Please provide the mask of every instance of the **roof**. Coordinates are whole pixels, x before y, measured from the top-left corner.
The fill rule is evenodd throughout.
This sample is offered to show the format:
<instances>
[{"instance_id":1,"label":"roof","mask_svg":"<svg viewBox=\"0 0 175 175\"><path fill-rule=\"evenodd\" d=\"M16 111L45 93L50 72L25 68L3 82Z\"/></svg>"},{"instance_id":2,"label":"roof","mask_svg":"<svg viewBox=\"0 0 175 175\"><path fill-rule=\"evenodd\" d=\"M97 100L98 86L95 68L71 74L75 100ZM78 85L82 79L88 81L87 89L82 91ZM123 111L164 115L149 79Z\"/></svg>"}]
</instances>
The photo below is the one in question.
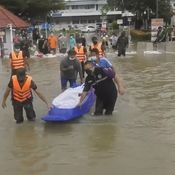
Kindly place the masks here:
<instances>
[{"instance_id":1,"label":"roof","mask_svg":"<svg viewBox=\"0 0 175 175\"><path fill-rule=\"evenodd\" d=\"M29 24L25 22L25 21L18 17L8 10L1 6L0 7L0 28L6 28L9 24L13 24L11 25L15 28L25 28L29 26Z\"/></svg>"}]
</instances>

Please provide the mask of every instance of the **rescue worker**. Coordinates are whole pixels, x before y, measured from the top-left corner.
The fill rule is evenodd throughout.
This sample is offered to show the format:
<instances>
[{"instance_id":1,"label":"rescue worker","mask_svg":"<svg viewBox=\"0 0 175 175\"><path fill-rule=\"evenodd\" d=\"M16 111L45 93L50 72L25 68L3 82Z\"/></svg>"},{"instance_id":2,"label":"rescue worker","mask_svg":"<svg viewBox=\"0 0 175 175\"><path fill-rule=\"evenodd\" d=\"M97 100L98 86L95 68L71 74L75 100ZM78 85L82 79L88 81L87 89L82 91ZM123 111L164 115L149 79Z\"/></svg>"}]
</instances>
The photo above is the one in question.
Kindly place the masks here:
<instances>
[{"instance_id":1,"label":"rescue worker","mask_svg":"<svg viewBox=\"0 0 175 175\"><path fill-rule=\"evenodd\" d=\"M56 49L58 44L58 40L56 36L55 36L52 32L48 38L48 41L50 49L50 52L54 54L56 54Z\"/></svg>"},{"instance_id":2,"label":"rescue worker","mask_svg":"<svg viewBox=\"0 0 175 175\"><path fill-rule=\"evenodd\" d=\"M95 110L94 115L103 115L104 109L105 111L105 115L112 115L117 97L117 89L113 81L114 76L110 76L115 74L111 73L113 72L106 74L108 73L105 73L102 67L98 67L94 65L92 61L87 61L86 63L85 61L85 66L84 68L87 74L87 76L85 80L85 84L84 87L82 95L81 93L80 101L78 105L78 106L82 106L81 105L88 92L91 88L92 86L95 90L96 98Z\"/></svg>"},{"instance_id":3,"label":"rescue worker","mask_svg":"<svg viewBox=\"0 0 175 175\"><path fill-rule=\"evenodd\" d=\"M118 73L117 74L109 60L108 59L104 57L100 57L99 54L98 49L92 49L91 52L91 54L89 58L87 59L90 61L94 62L96 66L101 67L102 67L104 71L108 71L109 67L110 68L114 71L115 75L114 78L114 82L116 83L118 90L118 91L120 95L124 95L125 91L125 89L121 78Z\"/></svg>"},{"instance_id":4,"label":"rescue worker","mask_svg":"<svg viewBox=\"0 0 175 175\"><path fill-rule=\"evenodd\" d=\"M37 87L31 76L27 75L26 76L26 72L24 68L21 68L17 70L16 75L14 75L12 76L4 94L2 103L2 107L5 108L6 106L6 101L9 94L11 90L12 99L12 103L14 112L14 117L16 121L16 123L21 123L24 121L23 114L23 107L25 111L28 121L34 121L36 117L35 111L34 111L32 102L33 98L32 93L32 88L34 91L42 101L46 103L47 107L48 105L48 104L45 98L37 89Z\"/></svg>"},{"instance_id":5,"label":"rescue worker","mask_svg":"<svg viewBox=\"0 0 175 175\"><path fill-rule=\"evenodd\" d=\"M84 62L86 61L87 55L87 50L83 45L82 47L82 43L80 39L78 39L77 42L76 47L75 45L74 49L76 53L76 56L79 61L81 63L82 69L83 77L84 79Z\"/></svg>"},{"instance_id":6,"label":"rescue worker","mask_svg":"<svg viewBox=\"0 0 175 175\"><path fill-rule=\"evenodd\" d=\"M98 41L97 37L92 37L92 43L89 49L90 53L91 51L91 50L95 48L98 49L99 53L99 56L102 57L105 55L105 48L103 44L98 42Z\"/></svg>"},{"instance_id":7,"label":"rescue worker","mask_svg":"<svg viewBox=\"0 0 175 175\"><path fill-rule=\"evenodd\" d=\"M15 75L17 70L21 68L26 68L30 69L29 65L26 58L27 58L25 54L20 50L20 46L19 44L15 44L14 47L14 51L11 52L9 57L10 59L11 69L12 73L10 74Z\"/></svg>"},{"instance_id":8,"label":"rescue worker","mask_svg":"<svg viewBox=\"0 0 175 175\"><path fill-rule=\"evenodd\" d=\"M63 91L67 88L67 84L68 82L70 83L70 87L74 86L76 83L77 75L79 72L80 79L82 84L83 80L82 71L80 62L79 61L76 57L76 53L73 48L72 50L69 50L68 55L69 56L65 58L61 61L60 66L61 83L61 87Z\"/></svg>"}]
</instances>

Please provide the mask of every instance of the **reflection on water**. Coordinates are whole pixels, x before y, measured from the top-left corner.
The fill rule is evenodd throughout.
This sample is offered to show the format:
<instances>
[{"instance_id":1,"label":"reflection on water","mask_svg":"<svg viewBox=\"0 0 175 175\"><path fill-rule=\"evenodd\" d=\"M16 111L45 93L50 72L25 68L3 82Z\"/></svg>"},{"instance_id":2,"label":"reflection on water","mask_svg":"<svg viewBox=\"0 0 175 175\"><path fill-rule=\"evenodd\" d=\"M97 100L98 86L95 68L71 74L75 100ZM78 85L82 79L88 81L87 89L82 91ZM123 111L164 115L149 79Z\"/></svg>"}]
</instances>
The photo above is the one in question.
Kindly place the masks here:
<instances>
[{"instance_id":1,"label":"reflection on water","mask_svg":"<svg viewBox=\"0 0 175 175\"><path fill-rule=\"evenodd\" d=\"M35 129L35 127L31 122L29 125L25 125L25 124L20 126L15 129L13 139L13 147L11 151L11 152L14 157L18 162L18 165L23 173L24 174L28 173L36 175L39 173L45 172L48 169L47 164L42 162L43 160L48 158L49 156L49 154L45 148L44 144L43 147L39 147L40 143L38 143L39 140L37 132Z\"/></svg>"},{"instance_id":2,"label":"reflection on water","mask_svg":"<svg viewBox=\"0 0 175 175\"><path fill-rule=\"evenodd\" d=\"M1 145L0 150L1 154L0 163L0 174L7 175L45 175L58 174L65 175L69 174L74 175L87 175L91 174L100 175L116 175L116 173L124 175L133 175L137 174L146 175L169 175L174 174L175 158L175 131L174 133L175 121L174 115L175 97L175 61L173 55L160 55L128 56L125 58L117 58L115 54L111 52L110 59L116 68L121 74L124 80L127 90L126 94L118 99L115 109L114 115L110 117L95 117L88 115L75 121L67 123L45 123L39 118L47 112L45 105L34 95L34 104L37 115L37 121L33 123L25 122L21 125L16 125L13 119L13 113L10 100L9 99L7 109L1 110L0 127L0 133ZM40 59L30 60L31 68L31 74L41 92L43 92L50 102L60 92L59 69L60 58ZM1 94L1 100L10 75L10 70L6 60L0 64L0 72L1 84L0 88Z\"/></svg>"}]
</instances>

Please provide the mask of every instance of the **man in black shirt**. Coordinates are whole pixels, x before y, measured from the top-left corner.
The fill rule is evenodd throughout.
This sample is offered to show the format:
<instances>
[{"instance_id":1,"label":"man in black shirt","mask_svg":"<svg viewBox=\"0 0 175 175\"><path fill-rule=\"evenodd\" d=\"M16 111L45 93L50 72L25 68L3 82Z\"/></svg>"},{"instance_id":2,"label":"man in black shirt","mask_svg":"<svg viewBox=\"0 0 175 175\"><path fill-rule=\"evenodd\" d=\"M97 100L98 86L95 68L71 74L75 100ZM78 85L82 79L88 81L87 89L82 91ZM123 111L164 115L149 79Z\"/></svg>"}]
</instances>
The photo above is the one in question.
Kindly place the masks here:
<instances>
[{"instance_id":1,"label":"man in black shirt","mask_svg":"<svg viewBox=\"0 0 175 175\"><path fill-rule=\"evenodd\" d=\"M128 36L127 38L126 34L124 30L119 37L117 41L117 44L116 45L118 50L118 54L119 58L121 55L125 56L126 54L126 49L128 46Z\"/></svg>"},{"instance_id":2,"label":"man in black shirt","mask_svg":"<svg viewBox=\"0 0 175 175\"><path fill-rule=\"evenodd\" d=\"M34 112L32 101L33 101L32 88L34 91L39 97L42 101L46 103L47 107L48 105L48 104L44 96L37 90L37 86L36 85L30 76L26 75L26 72L24 68L21 68L17 70L17 74L12 76L4 94L2 105L3 108L7 107L6 106L6 101L9 94L11 90L12 99L12 103L14 111L14 117L16 121L16 123L22 123L24 119L23 118L23 108L25 109L27 118L30 121L34 121L36 116L35 111Z\"/></svg>"},{"instance_id":3,"label":"man in black shirt","mask_svg":"<svg viewBox=\"0 0 175 175\"><path fill-rule=\"evenodd\" d=\"M82 102L85 97L86 97L87 93L91 88L92 86L95 90L96 98L96 102L94 115L101 115L103 114L103 110L105 110L105 115L111 115L114 109L115 104L117 97L117 89L113 81L113 78L115 78L110 76L113 75L109 73L109 75L106 73L104 71L102 67L96 67L91 61L87 61L84 68L87 74L87 76L85 80L85 86L82 94L81 95L79 106ZM109 71L112 71L112 69L109 69Z\"/></svg>"}]
</instances>

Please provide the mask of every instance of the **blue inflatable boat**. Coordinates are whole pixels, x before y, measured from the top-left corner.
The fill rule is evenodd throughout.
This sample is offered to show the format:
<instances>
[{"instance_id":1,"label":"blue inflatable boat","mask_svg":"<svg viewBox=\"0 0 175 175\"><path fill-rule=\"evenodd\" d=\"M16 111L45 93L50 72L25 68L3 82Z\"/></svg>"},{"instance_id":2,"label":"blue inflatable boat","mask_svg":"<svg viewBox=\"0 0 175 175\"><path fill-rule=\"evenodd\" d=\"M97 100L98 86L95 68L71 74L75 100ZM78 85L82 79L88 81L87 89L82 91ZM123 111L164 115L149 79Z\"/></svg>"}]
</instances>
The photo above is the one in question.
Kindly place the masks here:
<instances>
[{"instance_id":1,"label":"blue inflatable boat","mask_svg":"<svg viewBox=\"0 0 175 175\"><path fill-rule=\"evenodd\" d=\"M89 112L93 105L95 100L95 96L93 88L89 91L81 106L77 106L78 103L80 98L79 94L82 93L84 86L83 88L83 86L84 85L73 88L70 88L65 91L53 100L52 104L53 106L47 115L43 116L42 119L43 120L47 122L64 122L72 120L80 117Z\"/></svg>"}]
</instances>

